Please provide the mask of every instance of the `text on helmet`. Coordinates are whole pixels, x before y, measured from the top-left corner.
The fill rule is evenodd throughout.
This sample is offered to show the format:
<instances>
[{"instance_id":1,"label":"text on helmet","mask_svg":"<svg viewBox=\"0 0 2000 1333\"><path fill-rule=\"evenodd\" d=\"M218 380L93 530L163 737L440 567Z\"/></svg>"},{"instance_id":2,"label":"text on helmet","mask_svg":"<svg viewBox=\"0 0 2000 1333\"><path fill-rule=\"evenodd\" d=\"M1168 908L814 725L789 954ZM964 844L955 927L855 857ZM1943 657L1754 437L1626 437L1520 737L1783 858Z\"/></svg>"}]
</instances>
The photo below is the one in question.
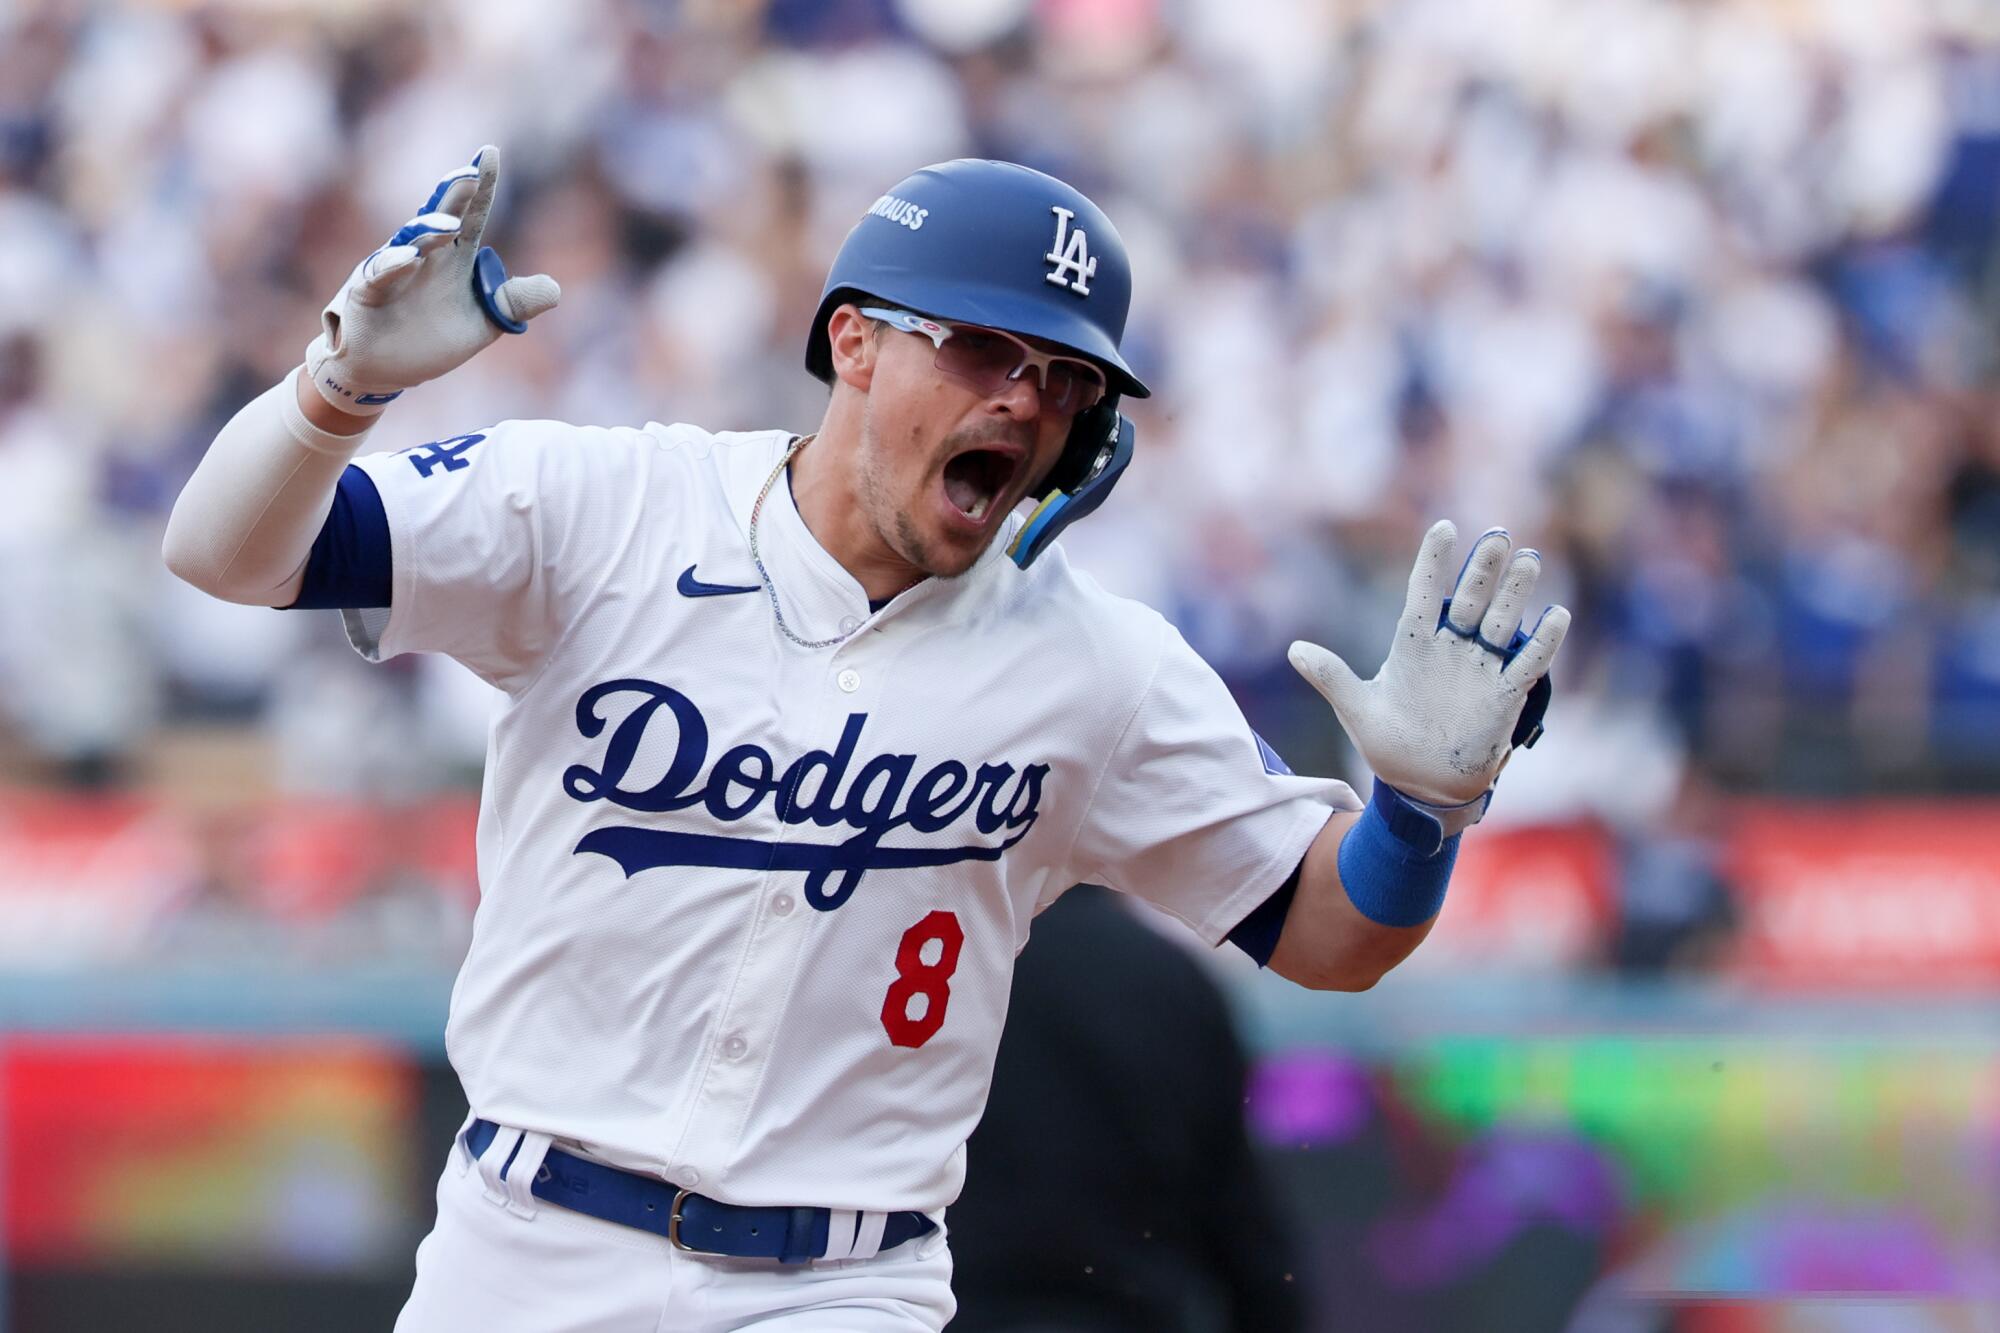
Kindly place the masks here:
<instances>
[{"instance_id":1,"label":"text on helmet","mask_svg":"<svg viewBox=\"0 0 2000 1333\"><path fill-rule=\"evenodd\" d=\"M878 198L868 211L870 215L878 216L904 225L913 231L920 229L928 214L928 210L894 195L885 194Z\"/></svg>"}]
</instances>

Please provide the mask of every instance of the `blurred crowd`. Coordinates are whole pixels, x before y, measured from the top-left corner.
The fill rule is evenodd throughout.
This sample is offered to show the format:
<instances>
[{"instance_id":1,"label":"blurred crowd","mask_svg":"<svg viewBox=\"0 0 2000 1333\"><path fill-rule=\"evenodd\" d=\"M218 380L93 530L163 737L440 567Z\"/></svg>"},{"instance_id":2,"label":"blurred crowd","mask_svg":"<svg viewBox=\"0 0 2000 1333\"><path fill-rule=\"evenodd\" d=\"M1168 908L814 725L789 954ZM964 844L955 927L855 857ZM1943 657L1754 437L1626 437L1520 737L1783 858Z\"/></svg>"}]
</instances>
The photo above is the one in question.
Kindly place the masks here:
<instances>
[{"instance_id":1,"label":"blurred crowd","mask_svg":"<svg viewBox=\"0 0 2000 1333\"><path fill-rule=\"evenodd\" d=\"M1282 662L1292 637L1314 636L1372 668L1426 522L1502 523L1547 554L1543 592L1576 611L1548 739L1515 764L1495 818L1583 816L1698 835L1716 791L1737 784L1814 791L2000 784L2000 298L2000 8L1975 0L648 0L122 4L53 1L0 8L0 772L12 781L119 783L176 733L231 727L257 737L284 792L422 794L475 777L492 698L450 663L363 667L330 616L218 605L165 573L157 543L176 492L222 421L301 361L322 303L448 169L491 141L506 162L492 239L514 270L558 277L561 309L392 409L371 447L401 447L516 416L810 430L825 400L800 358L827 261L883 188L919 164L965 154L1016 159L1066 177L1103 203L1130 245L1138 281L1127 352L1157 395L1133 406L1142 452L1116 499L1064 543L1108 585L1160 606L1237 688L1253 720L1299 768L1352 772L1330 718Z\"/></svg>"}]
</instances>

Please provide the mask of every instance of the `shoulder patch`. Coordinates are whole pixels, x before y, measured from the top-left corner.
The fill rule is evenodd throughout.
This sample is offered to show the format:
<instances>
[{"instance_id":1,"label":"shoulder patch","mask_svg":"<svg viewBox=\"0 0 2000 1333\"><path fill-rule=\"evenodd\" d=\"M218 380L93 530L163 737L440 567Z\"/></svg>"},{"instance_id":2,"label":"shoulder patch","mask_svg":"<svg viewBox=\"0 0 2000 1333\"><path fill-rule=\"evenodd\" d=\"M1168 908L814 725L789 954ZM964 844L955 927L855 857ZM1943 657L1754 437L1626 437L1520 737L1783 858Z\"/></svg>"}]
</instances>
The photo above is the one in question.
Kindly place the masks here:
<instances>
[{"instance_id":1,"label":"shoulder patch","mask_svg":"<svg viewBox=\"0 0 2000 1333\"><path fill-rule=\"evenodd\" d=\"M483 433L472 433L414 446L401 452L422 477L429 478L440 472L448 473L470 467L471 461L463 456L488 437Z\"/></svg>"}]
</instances>

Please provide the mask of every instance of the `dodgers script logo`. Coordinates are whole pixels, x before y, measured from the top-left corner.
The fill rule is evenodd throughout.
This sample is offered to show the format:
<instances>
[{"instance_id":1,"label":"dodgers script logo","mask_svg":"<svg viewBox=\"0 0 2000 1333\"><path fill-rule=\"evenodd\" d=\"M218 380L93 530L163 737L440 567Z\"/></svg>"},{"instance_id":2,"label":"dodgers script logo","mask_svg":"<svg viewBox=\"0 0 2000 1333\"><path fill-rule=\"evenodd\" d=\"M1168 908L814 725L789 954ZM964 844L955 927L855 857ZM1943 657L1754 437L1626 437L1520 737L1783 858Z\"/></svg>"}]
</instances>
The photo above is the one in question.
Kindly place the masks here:
<instances>
[{"instance_id":1,"label":"dodgers script logo","mask_svg":"<svg viewBox=\"0 0 2000 1333\"><path fill-rule=\"evenodd\" d=\"M817 910L834 911L851 897L866 872L996 860L1031 831L1049 764L980 764L975 772L956 760L944 760L913 779L916 757L908 753L872 756L846 781L868 715L851 713L833 750L811 750L780 772L770 752L751 742L727 749L698 782L707 763L708 724L697 704L668 685L642 679L618 679L594 686L579 697L575 724L585 738L597 738L609 724L605 709L631 706L610 733L600 768L572 764L561 778L566 795L583 802L603 800L630 810L660 814L699 806L723 825L744 820L771 798L782 823L855 830L839 842L767 842L716 834L633 826L599 828L585 835L574 852L605 854L629 875L659 867L692 866L804 872L806 900ZM673 757L660 781L638 791L622 786L647 731L663 707L677 729ZM949 846L881 847L884 836L903 827L920 834L941 834L967 815L979 835L1011 834L1000 841Z\"/></svg>"}]
</instances>

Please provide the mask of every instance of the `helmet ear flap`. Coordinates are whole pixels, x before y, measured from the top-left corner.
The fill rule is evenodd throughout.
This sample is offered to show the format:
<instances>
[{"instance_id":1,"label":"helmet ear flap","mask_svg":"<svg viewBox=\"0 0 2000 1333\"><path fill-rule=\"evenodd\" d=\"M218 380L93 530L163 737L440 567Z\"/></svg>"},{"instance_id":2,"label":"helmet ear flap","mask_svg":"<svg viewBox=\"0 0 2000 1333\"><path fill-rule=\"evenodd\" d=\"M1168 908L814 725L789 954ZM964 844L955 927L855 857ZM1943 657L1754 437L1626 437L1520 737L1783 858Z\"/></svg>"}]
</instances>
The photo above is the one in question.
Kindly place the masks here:
<instances>
[{"instance_id":1,"label":"helmet ear flap","mask_svg":"<svg viewBox=\"0 0 2000 1333\"><path fill-rule=\"evenodd\" d=\"M1116 410L1117 395L1108 395L1104 400L1077 415L1061 455L1042 485L1045 496L1007 549L1018 567L1026 569L1066 526L1090 513L1104 501L1132 459L1135 439L1133 423Z\"/></svg>"},{"instance_id":2,"label":"helmet ear flap","mask_svg":"<svg viewBox=\"0 0 2000 1333\"><path fill-rule=\"evenodd\" d=\"M1099 402L1077 414L1062 451L1042 484L1042 491L1057 490L1073 492L1088 481L1107 448L1114 447L1118 420L1115 395L1108 395Z\"/></svg>"}]
</instances>

